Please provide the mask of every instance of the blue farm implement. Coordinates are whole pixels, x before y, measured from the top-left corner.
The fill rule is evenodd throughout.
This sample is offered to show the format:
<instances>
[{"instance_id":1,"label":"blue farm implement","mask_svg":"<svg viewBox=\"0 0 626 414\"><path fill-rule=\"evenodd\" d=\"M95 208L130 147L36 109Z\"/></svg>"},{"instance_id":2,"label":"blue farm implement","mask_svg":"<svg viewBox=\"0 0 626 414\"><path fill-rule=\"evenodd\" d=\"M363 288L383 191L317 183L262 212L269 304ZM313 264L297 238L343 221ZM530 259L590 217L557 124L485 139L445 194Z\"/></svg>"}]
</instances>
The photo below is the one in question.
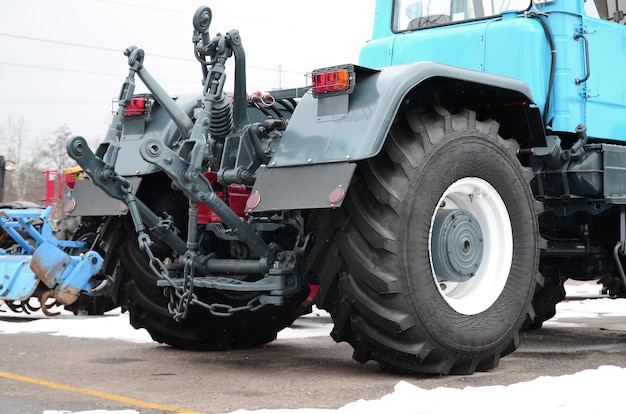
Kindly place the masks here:
<instances>
[{"instance_id":1,"label":"blue farm implement","mask_svg":"<svg viewBox=\"0 0 626 414\"><path fill-rule=\"evenodd\" d=\"M3 231L0 235L3 240L0 249L0 300L4 301L12 310L29 312L40 308L46 315L53 316L50 307L57 305L71 305L76 301L80 293L93 291L89 280L101 270L103 259L97 252L89 250L84 241L59 240L55 237L49 216L52 211L52 206L42 209L35 208L19 209L0 209L0 227ZM31 303L32 299L39 300L39 306ZM72 252L82 252L73 256Z\"/></svg>"}]
</instances>

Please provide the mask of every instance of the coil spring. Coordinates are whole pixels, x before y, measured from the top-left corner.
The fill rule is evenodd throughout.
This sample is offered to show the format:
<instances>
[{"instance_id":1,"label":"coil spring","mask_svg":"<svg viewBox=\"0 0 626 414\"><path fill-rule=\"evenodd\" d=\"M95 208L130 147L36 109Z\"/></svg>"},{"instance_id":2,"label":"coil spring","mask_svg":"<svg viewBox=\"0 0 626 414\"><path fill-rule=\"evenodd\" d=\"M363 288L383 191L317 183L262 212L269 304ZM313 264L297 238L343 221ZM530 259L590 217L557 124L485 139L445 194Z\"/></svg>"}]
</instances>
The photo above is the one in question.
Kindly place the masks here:
<instances>
[{"instance_id":1,"label":"coil spring","mask_svg":"<svg viewBox=\"0 0 626 414\"><path fill-rule=\"evenodd\" d=\"M209 132L214 139L224 139L233 128L233 121L232 106L229 99L221 99L220 101L214 103L211 113L211 123L208 128Z\"/></svg>"}]
</instances>

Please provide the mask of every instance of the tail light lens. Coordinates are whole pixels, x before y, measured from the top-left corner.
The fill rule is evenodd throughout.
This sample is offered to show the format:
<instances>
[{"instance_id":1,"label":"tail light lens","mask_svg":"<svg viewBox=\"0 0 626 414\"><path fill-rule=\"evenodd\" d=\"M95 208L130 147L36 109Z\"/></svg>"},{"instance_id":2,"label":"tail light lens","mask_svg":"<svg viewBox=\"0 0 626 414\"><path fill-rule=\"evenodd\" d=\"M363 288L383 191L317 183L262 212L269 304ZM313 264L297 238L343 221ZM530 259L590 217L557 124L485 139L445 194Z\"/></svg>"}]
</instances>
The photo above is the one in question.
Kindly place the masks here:
<instances>
[{"instance_id":1,"label":"tail light lens","mask_svg":"<svg viewBox=\"0 0 626 414\"><path fill-rule=\"evenodd\" d=\"M146 111L146 98L142 96L143 97L135 97L131 99L128 105L125 109L124 114L125 117L136 116L140 116L145 115Z\"/></svg>"},{"instance_id":2,"label":"tail light lens","mask_svg":"<svg viewBox=\"0 0 626 414\"><path fill-rule=\"evenodd\" d=\"M354 69L352 65L342 65L344 66L339 66L314 70L312 73L312 92L315 97L328 96L351 93L354 88L356 79Z\"/></svg>"}]
</instances>

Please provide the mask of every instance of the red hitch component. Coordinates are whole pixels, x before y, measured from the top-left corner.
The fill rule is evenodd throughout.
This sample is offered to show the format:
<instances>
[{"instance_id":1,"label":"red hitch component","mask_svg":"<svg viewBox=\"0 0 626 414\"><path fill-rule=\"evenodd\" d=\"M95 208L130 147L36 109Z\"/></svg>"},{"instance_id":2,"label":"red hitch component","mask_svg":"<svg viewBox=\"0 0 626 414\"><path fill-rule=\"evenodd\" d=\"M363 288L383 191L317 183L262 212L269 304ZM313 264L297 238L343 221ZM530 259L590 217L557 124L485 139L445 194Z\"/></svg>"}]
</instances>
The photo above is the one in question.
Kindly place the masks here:
<instances>
[{"instance_id":1,"label":"red hitch component","mask_svg":"<svg viewBox=\"0 0 626 414\"><path fill-rule=\"evenodd\" d=\"M245 185L239 184L230 184L227 188L227 199L225 200L224 192L219 191L215 191L215 193L221 200L226 201L227 204L239 217L246 218L245 213L246 202L250 194ZM204 203L200 203L198 206L198 224L207 224L221 221L220 217L216 214ZM217 183L217 173L212 171L204 173L204 175L210 182L212 187L215 187Z\"/></svg>"}]
</instances>

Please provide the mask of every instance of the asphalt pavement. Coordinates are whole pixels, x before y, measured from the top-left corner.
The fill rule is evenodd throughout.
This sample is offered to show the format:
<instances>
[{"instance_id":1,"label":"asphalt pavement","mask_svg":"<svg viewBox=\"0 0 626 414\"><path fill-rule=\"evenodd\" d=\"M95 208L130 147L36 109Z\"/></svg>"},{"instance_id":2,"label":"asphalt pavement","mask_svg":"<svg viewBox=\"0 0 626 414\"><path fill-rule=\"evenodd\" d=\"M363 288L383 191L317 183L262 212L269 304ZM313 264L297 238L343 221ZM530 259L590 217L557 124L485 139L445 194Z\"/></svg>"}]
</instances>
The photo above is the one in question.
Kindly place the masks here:
<instances>
[{"instance_id":1,"label":"asphalt pavement","mask_svg":"<svg viewBox=\"0 0 626 414\"><path fill-rule=\"evenodd\" d=\"M63 410L72 411L133 409L147 414L172 412L227 413L238 409L289 408L336 408L360 399L378 399L391 392L398 381L405 381L426 389L441 387L463 388L467 386L508 385L545 376L558 376L606 365L626 366L626 318L608 316L600 318L560 318L559 323L522 334L519 350L502 359L497 369L468 376L402 376L382 372L374 362L361 365L351 359L352 348L345 344L338 344L328 337L281 339L257 349L211 353L183 351L157 344L139 344L114 340L71 338L42 333L0 335L0 413L41 414L46 410ZM12 316L4 314L0 319L9 321ZM321 323L329 323L325 318L315 318Z\"/></svg>"}]
</instances>

